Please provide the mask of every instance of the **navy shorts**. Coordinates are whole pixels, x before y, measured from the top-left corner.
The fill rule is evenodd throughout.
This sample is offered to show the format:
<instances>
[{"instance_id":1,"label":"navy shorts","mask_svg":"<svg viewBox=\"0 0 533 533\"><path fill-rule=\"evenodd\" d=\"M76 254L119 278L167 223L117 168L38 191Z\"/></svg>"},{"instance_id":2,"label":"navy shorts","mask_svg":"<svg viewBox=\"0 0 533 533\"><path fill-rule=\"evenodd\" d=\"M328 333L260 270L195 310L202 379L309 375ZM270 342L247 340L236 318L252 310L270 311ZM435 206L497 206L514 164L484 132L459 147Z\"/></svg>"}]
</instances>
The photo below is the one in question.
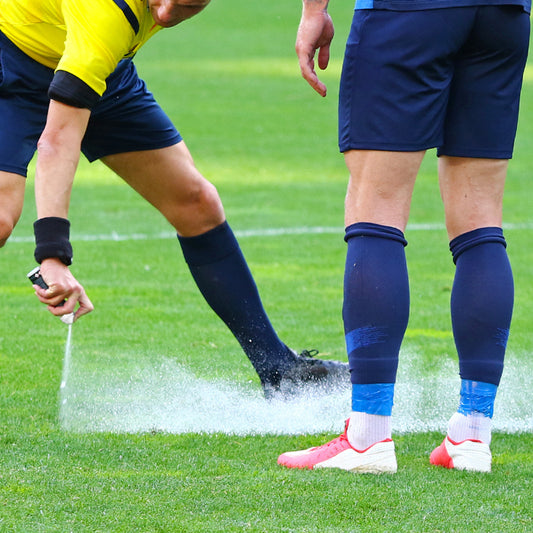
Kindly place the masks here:
<instances>
[{"instance_id":1,"label":"navy shorts","mask_svg":"<svg viewBox=\"0 0 533 533\"><path fill-rule=\"evenodd\" d=\"M518 118L519 100L529 41L529 15L517 6L480 6L412 11L355 10L344 59L339 98L339 147L342 152L352 149L403 151L417 151L438 147L438 155L507 159L512 156Z\"/></svg>"},{"instance_id":2,"label":"navy shorts","mask_svg":"<svg viewBox=\"0 0 533 533\"><path fill-rule=\"evenodd\" d=\"M132 60L122 60L107 81L107 88L103 96L92 110L87 130L82 143L82 152L91 162L107 155L126 152L164 148L175 144L183 139L139 77ZM11 172L26 176L28 164L35 153L37 142L45 126L49 102L47 91L53 76L53 70L38 63L22 52L0 32L0 170Z\"/></svg>"}]
</instances>

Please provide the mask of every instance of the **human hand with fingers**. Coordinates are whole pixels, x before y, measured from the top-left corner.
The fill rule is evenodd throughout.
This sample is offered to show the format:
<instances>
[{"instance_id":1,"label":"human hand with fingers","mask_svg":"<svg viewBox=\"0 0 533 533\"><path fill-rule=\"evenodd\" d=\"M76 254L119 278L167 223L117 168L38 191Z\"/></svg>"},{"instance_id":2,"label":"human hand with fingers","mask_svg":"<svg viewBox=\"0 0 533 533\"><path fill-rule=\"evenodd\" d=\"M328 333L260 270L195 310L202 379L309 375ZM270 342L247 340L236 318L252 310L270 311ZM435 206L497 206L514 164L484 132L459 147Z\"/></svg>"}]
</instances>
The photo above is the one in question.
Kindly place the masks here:
<instances>
[{"instance_id":1,"label":"human hand with fingers","mask_svg":"<svg viewBox=\"0 0 533 533\"><path fill-rule=\"evenodd\" d=\"M48 310L56 316L62 317L71 314L73 315L73 322L81 316L90 312L95 308L87 296L84 289L72 274L67 266L59 260L54 258L44 259L41 265L40 272L41 278L45 281L44 285L34 283L35 292L39 300L48 306ZM76 310L77 302L79 305Z\"/></svg>"},{"instance_id":2,"label":"human hand with fingers","mask_svg":"<svg viewBox=\"0 0 533 533\"><path fill-rule=\"evenodd\" d=\"M328 66L330 54L330 45L334 35L334 28L332 20L327 11L329 0L304 0L302 14L297 34L295 47L302 75L315 91L317 91L322 97L326 96L327 89L324 83L320 81L315 70L315 54L318 49L318 65L321 70L325 70Z\"/></svg>"}]
</instances>

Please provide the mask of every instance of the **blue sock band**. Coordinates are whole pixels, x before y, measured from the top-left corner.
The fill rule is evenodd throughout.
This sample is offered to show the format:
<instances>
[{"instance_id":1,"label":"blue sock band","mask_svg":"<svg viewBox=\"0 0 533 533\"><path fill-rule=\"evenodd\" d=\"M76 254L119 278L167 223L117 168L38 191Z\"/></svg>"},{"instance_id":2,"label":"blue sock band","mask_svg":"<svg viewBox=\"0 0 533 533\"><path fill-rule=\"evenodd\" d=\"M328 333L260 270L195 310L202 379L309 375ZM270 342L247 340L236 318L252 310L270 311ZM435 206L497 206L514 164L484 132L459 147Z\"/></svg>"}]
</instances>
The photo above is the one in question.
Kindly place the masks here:
<instances>
[{"instance_id":1,"label":"blue sock band","mask_svg":"<svg viewBox=\"0 0 533 533\"><path fill-rule=\"evenodd\" d=\"M357 223L347 227L345 237L348 246L345 265L343 315L345 337L353 384L395 383L399 353L409 316L409 286L405 253L406 240L400 230L392 227L369 223Z\"/></svg>"},{"instance_id":2,"label":"blue sock band","mask_svg":"<svg viewBox=\"0 0 533 533\"><path fill-rule=\"evenodd\" d=\"M461 383L460 404L458 412L464 415L478 413L490 418L492 418L493 414L494 404L497 391L497 386L493 384L476 381L466 380L463 379Z\"/></svg>"},{"instance_id":3,"label":"blue sock band","mask_svg":"<svg viewBox=\"0 0 533 533\"><path fill-rule=\"evenodd\" d=\"M459 358L460 375L462 379L498 385L503 371L504 359L511 321L514 296L513 277L506 250L505 241L501 228L487 226L461 235L451 241L450 246L456 265L456 269L451 298L451 315L454 338Z\"/></svg>"},{"instance_id":4,"label":"blue sock band","mask_svg":"<svg viewBox=\"0 0 533 533\"><path fill-rule=\"evenodd\" d=\"M390 416L392 412L394 391L394 383L380 383L376 384L352 384L352 411L363 412L363 413L386 416Z\"/></svg>"}]
</instances>

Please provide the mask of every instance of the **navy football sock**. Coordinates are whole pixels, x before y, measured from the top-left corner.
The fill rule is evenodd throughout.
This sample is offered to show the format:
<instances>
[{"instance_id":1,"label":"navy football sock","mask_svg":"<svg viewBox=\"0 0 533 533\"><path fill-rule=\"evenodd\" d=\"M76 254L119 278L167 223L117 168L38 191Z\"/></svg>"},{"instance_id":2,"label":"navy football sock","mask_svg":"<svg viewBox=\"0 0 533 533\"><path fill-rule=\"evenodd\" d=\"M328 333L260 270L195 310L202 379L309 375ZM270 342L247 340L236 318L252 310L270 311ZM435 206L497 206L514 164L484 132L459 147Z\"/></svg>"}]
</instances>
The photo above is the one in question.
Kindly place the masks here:
<instances>
[{"instance_id":1,"label":"navy football sock","mask_svg":"<svg viewBox=\"0 0 533 533\"><path fill-rule=\"evenodd\" d=\"M407 243L402 232L395 228L369 223L356 223L346 228L345 240L348 244L345 272L343 315L347 349L350 364L354 401L357 405L357 411L378 413L389 414L392 407L392 395L388 391L392 388L381 385L395 383L400 346L407 326L409 313L409 286L404 247ZM364 407L365 397L359 398L359 385L375 384L377 396L373 394L373 406ZM376 403L382 400L383 404L376 407Z\"/></svg>"},{"instance_id":2,"label":"navy football sock","mask_svg":"<svg viewBox=\"0 0 533 533\"><path fill-rule=\"evenodd\" d=\"M506 245L502 230L496 226L474 230L461 235L451 241L450 247L456 267L451 299L451 310L453 331L459 359L461 379L498 385L503 371L504 358L511 320L514 296L513 277L506 250Z\"/></svg>"},{"instance_id":3,"label":"navy football sock","mask_svg":"<svg viewBox=\"0 0 533 533\"><path fill-rule=\"evenodd\" d=\"M263 383L275 383L279 378L279 374L291 366L292 362L287 346L281 341L274 330L264 309L254 280L232 231L228 224L224 223L201 235L193 237L178 237L186 261L197 285L205 299L213 310L226 324L238 341L254 367Z\"/></svg>"}]
</instances>

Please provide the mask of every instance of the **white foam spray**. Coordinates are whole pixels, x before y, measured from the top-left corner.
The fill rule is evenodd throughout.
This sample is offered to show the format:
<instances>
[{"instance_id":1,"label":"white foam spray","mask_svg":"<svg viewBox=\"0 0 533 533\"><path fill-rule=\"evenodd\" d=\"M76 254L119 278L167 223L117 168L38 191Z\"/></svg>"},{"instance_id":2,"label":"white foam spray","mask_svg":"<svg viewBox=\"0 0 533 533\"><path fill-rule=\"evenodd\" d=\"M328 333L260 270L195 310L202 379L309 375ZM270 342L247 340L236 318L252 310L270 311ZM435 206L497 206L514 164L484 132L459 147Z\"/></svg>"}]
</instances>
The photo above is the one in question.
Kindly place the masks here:
<instances>
[{"instance_id":1,"label":"white foam spray","mask_svg":"<svg viewBox=\"0 0 533 533\"><path fill-rule=\"evenodd\" d=\"M60 385L60 401L62 405L68 401L66 388L67 386L67 382L70 371L71 360L72 344L72 320L68 325L68 330L64 356L63 363L61 384Z\"/></svg>"},{"instance_id":2,"label":"white foam spray","mask_svg":"<svg viewBox=\"0 0 533 533\"><path fill-rule=\"evenodd\" d=\"M158 431L171 433L204 432L218 432L238 435L261 434L296 434L340 431L350 411L350 388L327 392L318 388L309 388L296 398L289 401L265 401L258 384L238 384L223 380L213 380L196 377L191 370L171 359L163 357L152 357L149 362L139 361L138 356L132 354L130 367L126 369L128 358L123 356L114 366L112 361L90 370L70 359L70 347L68 357L66 350L61 395L60 416L63 429L78 432L101 432L132 433ZM447 357L431 375L424 375L416 364L417 359L414 354L402 354L396 388L393 430L396 434L434 430L445 431L448 419L457 408L460 383L455 363ZM524 357L517 364L510 355L498 394L493 426L495 430L507 432L533 432L533 419L530 407L533 403L533 393L528 381L532 368L524 368Z\"/></svg>"}]
</instances>

